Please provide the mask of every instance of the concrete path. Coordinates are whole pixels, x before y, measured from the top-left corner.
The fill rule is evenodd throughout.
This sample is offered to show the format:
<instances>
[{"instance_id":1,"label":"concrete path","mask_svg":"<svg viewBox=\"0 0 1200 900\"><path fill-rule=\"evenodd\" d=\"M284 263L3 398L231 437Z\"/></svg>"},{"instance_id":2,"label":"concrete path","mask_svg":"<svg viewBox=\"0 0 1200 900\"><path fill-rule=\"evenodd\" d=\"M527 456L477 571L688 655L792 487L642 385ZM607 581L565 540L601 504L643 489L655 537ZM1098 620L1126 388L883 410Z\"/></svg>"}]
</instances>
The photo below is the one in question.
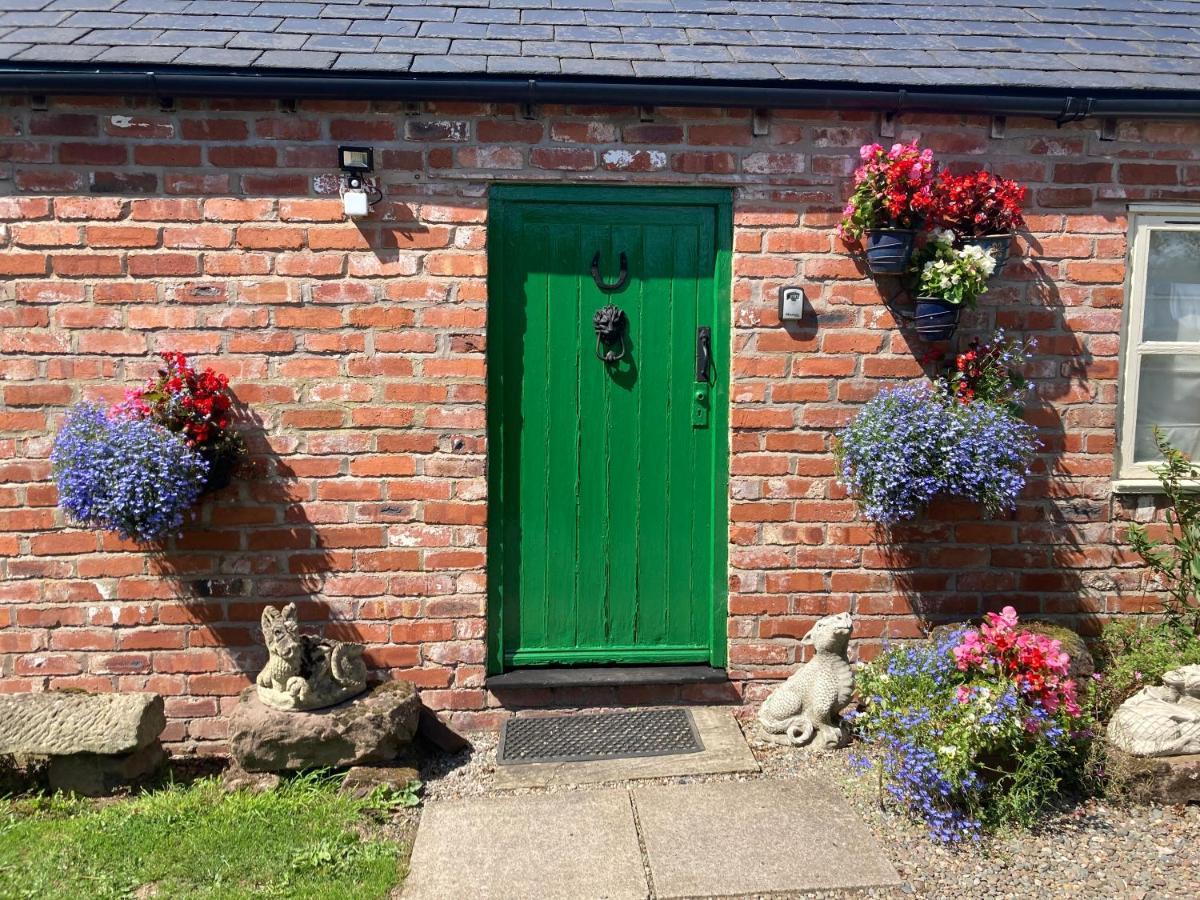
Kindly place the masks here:
<instances>
[{"instance_id":1,"label":"concrete path","mask_svg":"<svg viewBox=\"0 0 1200 900\"><path fill-rule=\"evenodd\" d=\"M557 899L566 900L720 897L879 887L899 884L898 876L872 836L835 789L815 780L759 780L642 786L507 796L429 804L423 813L402 895L407 900L442 900L465 897L499 900Z\"/></svg>"}]
</instances>

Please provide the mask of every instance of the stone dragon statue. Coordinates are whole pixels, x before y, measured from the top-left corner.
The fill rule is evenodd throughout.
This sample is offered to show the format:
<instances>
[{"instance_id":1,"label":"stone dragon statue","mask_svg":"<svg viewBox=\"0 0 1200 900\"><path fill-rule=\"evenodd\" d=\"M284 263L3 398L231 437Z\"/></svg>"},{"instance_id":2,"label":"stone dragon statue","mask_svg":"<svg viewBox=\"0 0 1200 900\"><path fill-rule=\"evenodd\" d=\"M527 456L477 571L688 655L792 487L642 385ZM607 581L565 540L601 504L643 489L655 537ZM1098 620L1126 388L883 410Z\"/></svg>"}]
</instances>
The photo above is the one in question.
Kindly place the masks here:
<instances>
[{"instance_id":1,"label":"stone dragon statue","mask_svg":"<svg viewBox=\"0 0 1200 900\"><path fill-rule=\"evenodd\" d=\"M837 713L850 702L854 685L853 672L847 659L847 647L854 622L848 612L823 617L814 624L802 642L814 646L814 656L770 694L761 706L758 716L764 737L771 742L797 747L810 746L833 749L845 743L846 736Z\"/></svg>"},{"instance_id":2,"label":"stone dragon statue","mask_svg":"<svg viewBox=\"0 0 1200 900\"><path fill-rule=\"evenodd\" d=\"M281 611L269 606L262 611L261 624L269 658L256 680L258 697L264 704L278 709L295 710L315 709L337 704L366 690L366 667L362 657L363 646L300 633L295 604L289 604Z\"/></svg>"}]
</instances>

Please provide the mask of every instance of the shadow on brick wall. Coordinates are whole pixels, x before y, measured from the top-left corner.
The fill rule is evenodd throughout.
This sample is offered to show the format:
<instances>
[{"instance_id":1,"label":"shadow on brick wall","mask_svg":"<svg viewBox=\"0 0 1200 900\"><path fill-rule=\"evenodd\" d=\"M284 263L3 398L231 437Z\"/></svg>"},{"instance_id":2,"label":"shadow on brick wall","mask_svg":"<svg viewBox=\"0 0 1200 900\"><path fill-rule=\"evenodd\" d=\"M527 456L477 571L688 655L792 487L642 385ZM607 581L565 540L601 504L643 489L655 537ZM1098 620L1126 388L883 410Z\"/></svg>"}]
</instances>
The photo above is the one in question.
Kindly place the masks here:
<instances>
[{"instance_id":1,"label":"shadow on brick wall","mask_svg":"<svg viewBox=\"0 0 1200 900\"><path fill-rule=\"evenodd\" d=\"M1067 617L1083 635L1097 634L1107 598L1114 586L1105 569L1115 561L1108 493L1112 452L1083 445L1085 429L1109 429L1112 398L1096 404L1098 387L1088 381L1094 360L1087 343L1069 325L1066 303L1052 274L1042 262L1036 238L1023 237L1034 253L1017 253L977 310L965 313L956 337L942 357L949 361L975 337L985 340L995 331L1037 340L1026 373L1037 389L1025 406L1025 419L1037 427L1042 446L1015 511L989 520L975 503L939 498L918 521L879 531L879 564L891 571L897 591L902 592L925 630L943 623L968 620L1010 604L1027 617ZM899 330L913 357L931 373L941 363L929 361L929 346L904 327ZM913 637L897 622L898 632L878 637ZM1069 480L1071 490L1062 490L1063 479Z\"/></svg>"},{"instance_id":2,"label":"shadow on brick wall","mask_svg":"<svg viewBox=\"0 0 1200 900\"><path fill-rule=\"evenodd\" d=\"M175 613L194 626L188 642L193 647L206 644L223 649L240 673L253 677L267 659L258 624L264 607L296 603L303 622L328 623L331 612L319 595L334 562L314 524L309 521L303 501L307 498L301 480L272 444L261 419L241 402L237 404L237 427L247 442L248 456L229 486L206 497L182 534L158 549L151 561L153 572L175 580L182 608Z\"/></svg>"}]
</instances>

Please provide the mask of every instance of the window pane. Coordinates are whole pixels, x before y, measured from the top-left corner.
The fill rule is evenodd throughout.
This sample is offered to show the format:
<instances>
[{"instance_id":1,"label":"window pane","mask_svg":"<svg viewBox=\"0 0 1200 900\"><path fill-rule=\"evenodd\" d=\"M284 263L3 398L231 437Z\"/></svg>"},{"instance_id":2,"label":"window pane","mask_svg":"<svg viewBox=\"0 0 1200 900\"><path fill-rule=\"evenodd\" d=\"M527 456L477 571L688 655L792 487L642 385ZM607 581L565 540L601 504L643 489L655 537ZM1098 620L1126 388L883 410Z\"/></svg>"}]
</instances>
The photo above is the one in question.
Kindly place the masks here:
<instances>
[{"instance_id":1,"label":"window pane","mask_svg":"<svg viewBox=\"0 0 1200 900\"><path fill-rule=\"evenodd\" d=\"M1150 232L1147 264L1145 314L1142 341L1200 341L1200 231L1155 229Z\"/></svg>"},{"instance_id":2,"label":"window pane","mask_svg":"<svg viewBox=\"0 0 1200 900\"><path fill-rule=\"evenodd\" d=\"M1134 462L1158 462L1160 458L1153 440L1152 427L1158 425L1170 443L1194 459L1200 459L1200 355L1165 355L1143 355L1141 362L1134 454Z\"/></svg>"}]
</instances>

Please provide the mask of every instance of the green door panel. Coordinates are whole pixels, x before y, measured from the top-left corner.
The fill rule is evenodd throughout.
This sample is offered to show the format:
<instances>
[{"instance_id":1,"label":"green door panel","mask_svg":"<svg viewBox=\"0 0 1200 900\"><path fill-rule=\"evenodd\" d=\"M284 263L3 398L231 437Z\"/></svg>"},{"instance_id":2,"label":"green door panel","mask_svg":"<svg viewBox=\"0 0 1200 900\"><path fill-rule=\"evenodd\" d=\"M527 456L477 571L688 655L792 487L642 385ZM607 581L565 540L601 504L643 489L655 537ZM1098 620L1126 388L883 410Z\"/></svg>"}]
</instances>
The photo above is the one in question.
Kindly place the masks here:
<instances>
[{"instance_id":1,"label":"green door panel","mask_svg":"<svg viewBox=\"0 0 1200 900\"><path fill-rule=\"evenodd\" d=\"M488 421L489 437L489 671L524 665L699 662L724 665L726 592L730 198L723 190L498 186L493 188L489 221ZM626 358L608 364L597 358L592 317L610 301L627 313ZM712 376L706 385L696 381L697 328L712 328ZM617 283L621 254L627 259L628 279L617 292L601 291L589 270L597 252L604 283Z\"/></svg>"}]
</instances>

